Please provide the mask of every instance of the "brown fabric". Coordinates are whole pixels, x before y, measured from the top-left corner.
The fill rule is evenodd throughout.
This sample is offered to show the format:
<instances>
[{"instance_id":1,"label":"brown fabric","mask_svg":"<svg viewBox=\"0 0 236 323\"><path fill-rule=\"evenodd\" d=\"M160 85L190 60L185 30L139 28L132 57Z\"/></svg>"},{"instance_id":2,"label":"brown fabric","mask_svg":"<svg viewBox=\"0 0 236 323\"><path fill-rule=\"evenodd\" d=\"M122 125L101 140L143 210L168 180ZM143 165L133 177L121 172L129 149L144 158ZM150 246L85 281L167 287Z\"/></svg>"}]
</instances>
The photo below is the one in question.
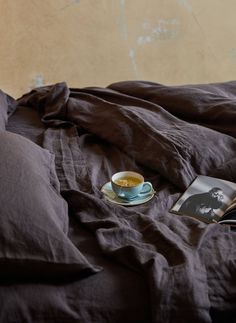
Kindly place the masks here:
<instances>
[{"instance_id":1,"label":"brown fabric","mask_svg":"<svg viewBox=\"0 0 236 323\"><path fill-rule=\"evenodd\" d=\"M236 136L236 132L234 120L235 116L235 107L236 81L225 82L221 83L201 84L197 84L177 86L168 86L152 82L131 82L127 81L116 83L111 85L110 88L124 94L153 103L160 106L173 115L181 119L191 123L200 124L204 126L233 136L234 138Z\"/></svg>"},{"instance_id":2,"label":"brown fabric","mask_svg":"<svg viewBox=\"0 0 236 323\"><path fill-rule=\"evenodd\" d=\"M138 99L110 89L98 89L94 88L82 90L69 90L64 82L54 86L34 91L20 100L20 104L31 105L38 108L43 115L43 120L46 124L55 126L66 122L75 124L94 134L119 148L139 163L159 173L181 189L185 189L198 174L208 174L214 169L220 166L225 162L233 158L236 147L236 140L227 135L196 124L184 122L165 110L158 104ZM189 89L183 89L184 94ZM128 88L124 82L124 89ZM115 84L109 88L116 88ZM107 121L109 126L104 126ZM135 82L131 89L135 88Z\"/></svg>"},{"instance_id":3,"label":"brown fabric","mask_svg":"<svg viewBox=\"0 0 236 323\"><path fill-rule=\"evenodd\" d=\"M211 174L216 171L221 178L230 177L231 162L235 157L236 140L234 130L235 82L216 84L167 87L156 83L134 81L114 84L105 89L99 88L69 89L65 83L36 89L22 97L18 102L19 106L26 106L38 111L47 129L44 134L43 146L55 154L56 168L63 196L67 200L73 220L95 234L100 250L111 264L120 264L138 274L144 279L148 287L148 298L150 318L145 310L146 322L223 322L227 317L227 322L232 322L235 316L236 292L235 253L236 234L225 227L215 224L207 225L189 217L170 214L168 211L192 179L198 174ZM149 203L130 208L111 204L103 198L100 189L115 171L130 169L143 173L145 179L152 182L157 194ZM79 301L66 299L65 317L84 322L116 322L115 304L110 305L110 317L105 316L109 308L98 308L92 300L90 309ZM131 322L132 318L126 319L127 312L120 316L118 322ZM88 278L89 287L84 297L91 293L93 276ZM102 291L109 289L109 279L103 284ZM145 322L143 315L140 321ZM54 306L58 307L58 299ZM132 296L137 301L137 295ZM70 295L70 288L66 295Z\"/></svg>"},{"instance_id":4,"label":"brown fabric","mask_svg":"<svg viewBox=\"0 0 236 323\"><path fill-rule=\"evenodd\" d=\"M1 207L0 212L0 246L0 259L1 275L0 280L22 278L32 278L42 280L49 277L53 278L59 276L69 278L69 275L88 275L97 272L98 268L92 266L72 243L67 237L68 229L68 209L67 204L60 195L60 188L54 165L54 156L48 151L41 148L22 136L5 131L0 133L0 203Z\"/></svg>"}]
</instances>

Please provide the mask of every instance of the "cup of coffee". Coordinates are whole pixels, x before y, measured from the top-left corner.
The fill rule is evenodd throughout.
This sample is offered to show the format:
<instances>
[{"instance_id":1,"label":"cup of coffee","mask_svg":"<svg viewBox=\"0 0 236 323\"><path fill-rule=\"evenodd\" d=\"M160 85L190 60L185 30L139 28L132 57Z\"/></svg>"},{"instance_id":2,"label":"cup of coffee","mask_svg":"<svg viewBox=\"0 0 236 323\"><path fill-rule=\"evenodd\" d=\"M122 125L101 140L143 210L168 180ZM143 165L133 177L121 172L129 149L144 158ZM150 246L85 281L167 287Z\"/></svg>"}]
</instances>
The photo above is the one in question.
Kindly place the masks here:
<instances>
[{"instance_id":1,"label":"cup of coffee","mask_svg":"<svg viewBox=\"0 0 236 323\"><path fill-rule=\"evenodd\" d=\"M152 184L150 182L146 182L144 181L144 177L140 174L136 172L130 171L123 171L114 174L111 179L111 183L112 189L118 197L122 198L123 199L131 199L135 198L139 196L144 197L152 192L153 190Z\"/></svg>"}]
</instances>

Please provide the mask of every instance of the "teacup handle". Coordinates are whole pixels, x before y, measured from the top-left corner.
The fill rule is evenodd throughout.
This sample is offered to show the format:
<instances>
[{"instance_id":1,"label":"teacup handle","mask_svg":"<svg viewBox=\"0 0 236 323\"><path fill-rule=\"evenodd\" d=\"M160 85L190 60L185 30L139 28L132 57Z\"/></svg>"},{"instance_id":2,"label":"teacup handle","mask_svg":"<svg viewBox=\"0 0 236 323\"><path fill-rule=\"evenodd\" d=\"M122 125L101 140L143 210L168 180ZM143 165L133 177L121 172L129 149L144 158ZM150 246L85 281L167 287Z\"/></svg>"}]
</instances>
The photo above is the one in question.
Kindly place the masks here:
<instances>
[{"instance_id":1,"label":"teacup handle","mask_svg":"<svg viewBox=\"0 0 236 323\"><path fill-rule=\"evenodd\" d=\"M144 195L150 194L150 193L153 189L153 187L151 183L149 182L144 182L143 185L143 187L140 193L138 194L143 196ZM146 189L144 188L147 187Z\"/></svg>"}]
</instances>

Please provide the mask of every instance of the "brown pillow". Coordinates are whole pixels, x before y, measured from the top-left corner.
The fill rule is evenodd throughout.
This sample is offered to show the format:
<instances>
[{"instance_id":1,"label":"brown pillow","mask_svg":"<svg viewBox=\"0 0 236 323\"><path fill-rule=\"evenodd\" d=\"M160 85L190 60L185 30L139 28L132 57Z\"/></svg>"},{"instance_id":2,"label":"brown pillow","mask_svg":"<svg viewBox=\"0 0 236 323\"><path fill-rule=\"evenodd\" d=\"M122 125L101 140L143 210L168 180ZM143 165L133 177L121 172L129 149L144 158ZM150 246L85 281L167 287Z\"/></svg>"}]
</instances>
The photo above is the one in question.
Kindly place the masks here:
<instances>
[{"instance_id":1,"label":"brown pillow","mask_svg":"<svg viewBox=\"0 0 236 323\"><path fill-rule=\"evenodd\" d=\"M67 236L68 226L67 202L59 195L59 184L55 170L54 161L54 156L48 151L43 149L24 137L6 131L0 133L0 215L1 219L0 224L0 258L1 278L8 277L13 278L18 277L22 277L26 278L35 276L39 278L64 276L69 278L72 274L80 277L95 273L101 269L91 265L87 260L73 244Z\"/></svg>"}]
</instances>

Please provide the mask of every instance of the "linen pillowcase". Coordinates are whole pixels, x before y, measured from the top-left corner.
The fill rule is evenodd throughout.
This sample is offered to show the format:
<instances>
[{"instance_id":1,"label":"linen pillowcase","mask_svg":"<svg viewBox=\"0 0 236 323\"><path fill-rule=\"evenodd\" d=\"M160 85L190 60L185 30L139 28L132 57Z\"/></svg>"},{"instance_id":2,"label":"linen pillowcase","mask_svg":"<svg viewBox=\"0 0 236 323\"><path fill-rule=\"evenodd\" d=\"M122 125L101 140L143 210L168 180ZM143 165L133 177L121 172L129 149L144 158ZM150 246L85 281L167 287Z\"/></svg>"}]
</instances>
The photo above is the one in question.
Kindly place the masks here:
<instances>
[{"instance_id":1,"label":"linen pillowcase","mask_svg":"<svg viewBox=\"0 0 236 323\"><path fill-rule=\"evenodd\" d=\"M0 91L0 131L3 130L5 130L5 127L7 123L8 117L14 110L16 106L16 102L13 98L6 94L1 90Z\"/></svg>"},{"instance_id":2,"label":"linen pillowcase","mask_svg":"<svg viewBox=\"0 0 236 323\"><path fill-rule=\"evenodd\" d=\"M68 228L68 210L66 201L59 195L59 184L55 170L54 157L50 152L38 146L29 140L19 135L5 131L0 133L0 215L1 219L0 224L0 256L1 278L21 278L36 277L40 279L48 277L63 277L70 278L71 276L82 277L98 272L101 268L91 265L74 245L67 236Z\"/></svg>"}]
</instances>

